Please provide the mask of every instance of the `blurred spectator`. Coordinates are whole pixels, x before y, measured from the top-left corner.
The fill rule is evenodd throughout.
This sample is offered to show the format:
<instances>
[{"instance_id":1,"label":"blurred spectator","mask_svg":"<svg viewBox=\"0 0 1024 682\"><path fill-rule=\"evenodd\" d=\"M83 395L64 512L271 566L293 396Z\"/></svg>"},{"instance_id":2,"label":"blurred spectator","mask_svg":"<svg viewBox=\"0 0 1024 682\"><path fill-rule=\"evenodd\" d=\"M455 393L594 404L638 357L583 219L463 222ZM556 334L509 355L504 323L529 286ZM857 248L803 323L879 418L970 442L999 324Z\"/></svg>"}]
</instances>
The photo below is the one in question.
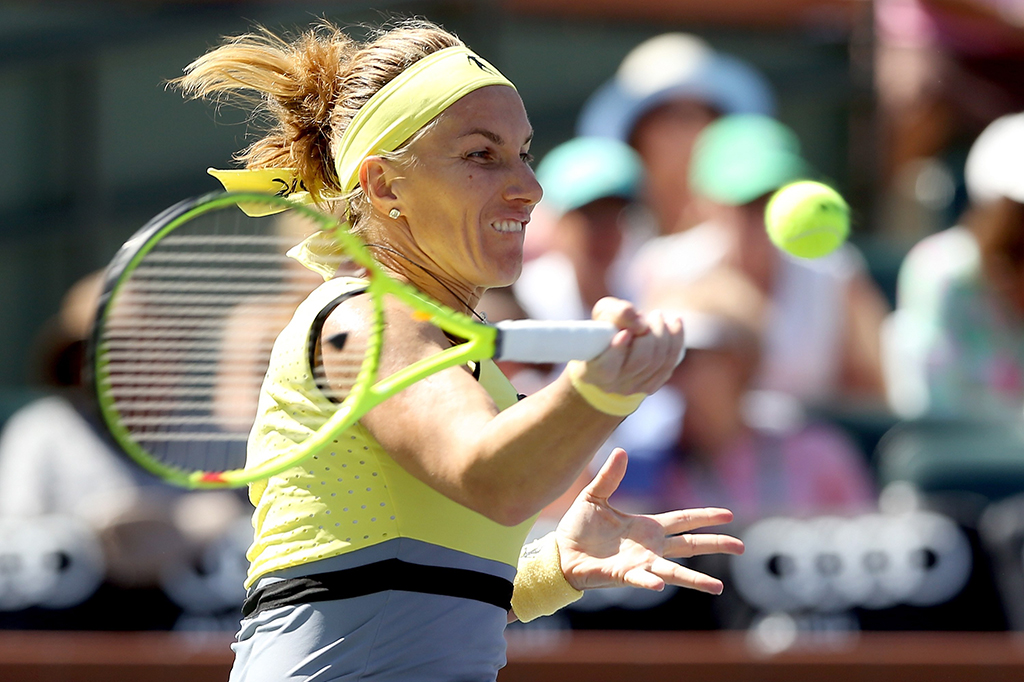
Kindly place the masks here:
<instances>
[{"instance_id":1,"label":"blurred spectator","mask_svg":"<svg viewBox=\"0 0 1024 682\"><path fill-rule=\"evenodd\" d=\"M64 298L59 314L47 323L37 345L40 379L54 394L31 403L14 414L8 421L0 438L0 516L35 516L45 514L62 514L85 516L95 513L110 500L116 500L136 486L136 480L128 462L112 452L111 447L92 422L98 417L80 385L85 343L100 292L102 273L93 273L75 284Z\"/></svg>"},{"instance_id":2,"label":"blurred spectator","mask_svg":"<svg viewBox=\"0 0 1024 682\"><path fill-rule=\"evenodd\" d=\"M515 295L531 318L548 320L587 319L593 306L599 299L610 295L628 297L621 284L622 275L615 270L627 236L626 209L637 195L642 179L641 164L634 151L624 143L605 138L575 138L553 149L537 167L537 177L545 191L541 206L549 222L548 252L524 264L522 274L514 286Z\"/></svg>"},{"instance_id":3,"label":"blurred spectator","mask_svg":"<svg viewBox=\"0 0 1024 682\"><path fill-rule=\"evenodd\" d=\"M866 272L863 260L849 244L827 257L813 260L794 258L776 249L765 234L764 209L769 196L778 188L809 173L794 131L773 119L758 115L735 115L722 118L707 127L697 139L690 168L690 183L706 221L688 231L651 240L639 251L631 268L641 298L672 284L683 285L722 263L740 270L771 302L764 333L762 358L754 386L787 393L807 402L824 403L853 399L879 401L884 395L879 346L879 329L888 307Z\"/></svg>"},{"instance_id":4,"label":"blurred spectator","mask_svg":"<svg viewBox=\"0 0 1024 682\"><path fill-rule=\"evenodd\" d=\"M213 396L213 411L218 427L226 431L247 434L254 420L257 411L260 388L268 365L275 340L290 320L299 304L318 286L323 283L323 277L292 258L283 258L285 279L279 292L252 296L234 306L226 321L222 335L223 343L230 339L231 363L219 363L217 379ZM273 218L281 251L301 243L316 230L316 226L297 214L284 213Z\"/></svg>"},{"instance_id":5,"label":"blurred spectator","mask_svg":"<svg viewBox=\"0 0 1024 682\"><path fill-rule=\"evenodd\" d=\"M802 410L790 399L750 391L760 360L761 338L768 309L767 299L749 278L737 270L717 267L685 286L666 287L652 292L644 305L682 313L687 326L688 355L667 384L684 398L685 406L681 433L665 452L658 475L650 478L654 494L666 509L672 505L723 506L733 509L741 523L772 515L802 515L864 511L874 505L873 483L862 455L836 427L808 423Z\"/></svg>"},{"instance_id":6,"label":"blurred spectator","mask_svg":"<svg viewBox=\"0 0 1024 682\"><path fill-rule=\"evenodd\" d=\"M9 418L0 436L0 551L21 570L7 571L0 583L0 611L18 610L36 605L58 608L74 607L90 597L102 582L134 591L135 599L105 596L113 601L100 610L101 618L88 606L89 628L171 627L176 611L166 600L143 595L177 586L193 574L206 548L232 533L239 521L248 526L243 499L233 492L191 493L170 487L129 462L116 448L100 423L95 400L82 384L86 340L95 315L102 284L102 273L94 273L77 282L65 296L59 314L45 325L37 345L40 378L50 395L31 402ZM232 579L237 590L225 596L205 592L201 598L204 604L237 609L244 567ZM37 563L37 570L47 574L45 582L30 574ZM183 600L172 595L171 600L188 612ZM25 530L36 539L29 544L22 540ZM241 558L245 546L234 549ZM45 623L61 623L57 616Z\"/></svg>"},{"instance_id":7,"label":"blurred spectator","mask_svg":"<svg viewBox=\"0 0 1024 682\"><path fill-rule=\"evenodd\" d=\"M669 234L687 229L698 222L688 181L688 169L694 140L703 128L721 115L743 113L771 114L774 108L773 96L767 82L750 66L732 56L714 51L703 39L684 33L667 33L642 42L625 57L614 77L595 92L582 110L578 123L578 134L588 136L606 136L629 143L641 156L648 176L644 196L646 203L653 213L659 234Z\"/></svg>"},{"instance_id":8,"label":"blurred spectator","mask_svg":"<svg viewBox=\"0 0 1024 682\"><path fill-rule=\"evenodd\" d=\"M897 308L886 328L886 350L892 406L904 416L916 416L926 412L942 416L1009 417L1020 419L1024 413L1024 114L1013 114L994 121L972 146L964 172L972 208L964 215L963 224L923 239L910 251L899 273Z\"/></svg>"},{"instance_id":9,"label":"blurred spectator","mask_svg":"<svg viewBox=\"0 0 1024 682\"><path fill-rule=\"evenodd\" d=\"M1024 64L1024 3L1004 0L878 0L873 4L875 21L874 63L863 68L873 73L877 96L881 153L877 155L883 180L881 226L888 238L908 244L948 225L962 205L957 190L957 172L969 145L988 123L1000 116L1024 109L1024 81L1019 77Z\"/></svg>"}]
</instances>

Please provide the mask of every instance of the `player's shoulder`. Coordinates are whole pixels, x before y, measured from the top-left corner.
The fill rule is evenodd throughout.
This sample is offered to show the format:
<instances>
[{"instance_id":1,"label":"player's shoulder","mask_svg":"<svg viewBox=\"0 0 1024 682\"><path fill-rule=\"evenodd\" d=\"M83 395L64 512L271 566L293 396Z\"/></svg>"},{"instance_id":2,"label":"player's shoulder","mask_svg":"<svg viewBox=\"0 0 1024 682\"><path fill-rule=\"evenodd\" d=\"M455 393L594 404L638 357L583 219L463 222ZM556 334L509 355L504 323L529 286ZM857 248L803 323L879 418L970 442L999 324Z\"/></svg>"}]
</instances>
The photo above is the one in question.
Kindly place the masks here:
<instances>
[{"instance_id":1,"label":"player's shoulder","mask_svg":"<svg viewBox=\"0 0 1024 682\"><path fill-rule=\"evenodd\" d=\"M330 338L340 333L368 339L375 333L383 333L389 354L397 353L401 356L413 359L436 352L450 345L442 330L408 303L395 296L382 296L360 295L366 290L366 283L357 280L350 285L336 287L340 291L338 298L332 299L324 311L323 338Z\"/></svg>"},{"instance_id":2,"label":"player's shoulder","mask_svg":"<svg viewBox=\"0 0 1024 682\"><path fill-rule=\"evenodd\" d=\"M332 311L342 302L356 297L365 290L368 285L367 280L350 277L338 277L324 282L308 294L297 307L294 319L304 319L308 317L322 315L327 311Z\"/></svg>"}]
</instances>

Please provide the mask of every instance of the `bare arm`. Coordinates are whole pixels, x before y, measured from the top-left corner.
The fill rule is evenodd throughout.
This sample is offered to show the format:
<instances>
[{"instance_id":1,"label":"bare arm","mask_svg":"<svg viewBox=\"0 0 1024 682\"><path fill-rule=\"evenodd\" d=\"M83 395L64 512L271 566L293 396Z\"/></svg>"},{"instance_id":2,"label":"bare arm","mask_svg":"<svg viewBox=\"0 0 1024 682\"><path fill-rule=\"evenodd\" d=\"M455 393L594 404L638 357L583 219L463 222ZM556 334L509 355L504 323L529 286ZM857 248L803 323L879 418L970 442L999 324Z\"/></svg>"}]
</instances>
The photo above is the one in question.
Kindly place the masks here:
<instances>
[{"instance_id":1,"label":"bare arm","mask_svg":"<svg viewBox=\"0 0 1024 682\"><path fill-rule=\"evenodd\" d=\"M621 419L600 413L581 398L564 374L546 388L502 412L465 368L452 368L422 380L372 410L360 421L394 459L412 474L451 499L498 522L512 526L532 516L568 488ZM629 304L607 299L596 314L624 328L614 339L611 348L588 365L586 381L612 393L652 392L668 379L682 344L682 325L676 318L667 322L657 314L642 320ZM381 361L381 376L386 376L415 361L443 350L450 344L437 327L416 320L396 304L387 311L387 327ZM340 330L358 328L367 315L367 302L357 297L338 307L324 327L324 338ZM324 348L324 365L330 381L333 355L328 343Z\"/></svg>"}]
</instances>

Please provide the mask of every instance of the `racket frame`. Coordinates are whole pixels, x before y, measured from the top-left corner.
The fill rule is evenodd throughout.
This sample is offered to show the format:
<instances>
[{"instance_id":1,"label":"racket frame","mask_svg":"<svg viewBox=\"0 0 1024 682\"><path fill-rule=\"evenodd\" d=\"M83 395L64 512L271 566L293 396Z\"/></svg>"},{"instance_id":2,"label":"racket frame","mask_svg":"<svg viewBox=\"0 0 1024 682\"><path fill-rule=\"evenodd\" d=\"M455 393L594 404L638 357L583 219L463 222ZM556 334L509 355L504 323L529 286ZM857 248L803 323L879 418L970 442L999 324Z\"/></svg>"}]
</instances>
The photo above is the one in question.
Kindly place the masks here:
<instances>
[{"instance_id":1,"label":"racket frame","mask_svg":"<svg viewBox=\"0 0 1024 682\"><path fill-rule=\"evenodd\" d=\"M182 201L157 215L123 245L108 267L97 312L86 363L104 422L120 447L147 471L175 485L191 489L237 487L275 475L294 466L330 441L380 403L423 378L452 367L493 357L498 343L499 332L495 327L477 322L467 315L441 305L413 287L388 276L371 256L357 236L351 233L343 222L318 210L271 195L217 192ZM229 471L189 471L163 462L148 453L121 422L114 398L108 390L109 371L100 348L103 329L123 284L160 240L198 215L251 202L274 205L284 210L295 211L332 232L350 259L367 271L367 292L374 296L375 326L380 330L383 325L383 299L390 294L412 308L417 319L427 321L466 341L416 362L383 379L375 381L379 365L382 334L371 334L366 356L352 391L325 424L306 440L258 465Z\"/></svg>"}]
</instances>

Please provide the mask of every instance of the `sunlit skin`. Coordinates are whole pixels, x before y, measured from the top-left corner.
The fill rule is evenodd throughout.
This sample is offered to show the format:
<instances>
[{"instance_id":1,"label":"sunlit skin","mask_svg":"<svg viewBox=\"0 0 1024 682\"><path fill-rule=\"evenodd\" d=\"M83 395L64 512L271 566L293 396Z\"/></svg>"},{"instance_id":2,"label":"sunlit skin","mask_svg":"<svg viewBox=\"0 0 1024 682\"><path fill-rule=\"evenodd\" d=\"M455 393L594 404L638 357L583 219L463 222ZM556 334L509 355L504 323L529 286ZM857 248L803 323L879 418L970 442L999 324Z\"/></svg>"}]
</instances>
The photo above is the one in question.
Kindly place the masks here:
<instances>
[{"instance_id":1,"label":"sunlit skin","mask_svg":"<svg viewBox=\"0 0 1024 682\"><path fill-rule=\"evenodd\" d=\"M474 306L485 289L509 285L517 279L522 266L523 240L527 223L543 192L529 164L529 150L533 132L518 94L510 87L492 86L474 91L451 106L426 135L409 147L413 163L400 163L377 160L364 163L361 176L371 188L370 199L378 205L385 216L395 207L402 213L374 236L433 273L451 292L421 269L379 251L374 254L389 268L456 310Z\"/></svg>"},{"instance_id":2,"label":"sunlit skin","mask_svg":"<svg viewBox=\"0 0 1024 682\"><path fill-rule=\"evenodd\" d=\"M388 247L373 252L392 273L457 310L472 306L487 287L509 284L520 273L524 225L542 192L527 162L531 130L518 95L509 87L493 86L474 91L447 109L444 115L409 148L411 160L368 157L361 166L360 183L373 210L364 228L367 241ZM387 451L409 471L449 497L497 521L514 525L534 514L568 488L620 420L594 410L572 386L566 375L529 398L501 412L469 372L457 367L420 381L369 412L361 421ZM656 313L642 314L627 302L608 297L595 306L594 316L620 328L608 351L586 364L585 381L615 394L652 393L669 377L682 343L682 321ZM379 363L382 377L452 345L437 326L415 318L401 305L391 301L386 308L387 330ZM345 331L355 340L371 318L367 300L356 296L336 308L325 323L324 337ZM335 363L344 361L326 344L322 359L329 379ZM402 213L397 219L389 216L393 208Z\"/></svg>"},{"instance_id":3,"label":"sunlit skin","mask_svg":"<svg viewBox=\"0 0 1024 682\"><path fill-rule=\"evenodd\" d=\"M570 505L557 528L543 542L555 551L514 553L542 510L571 488L618 425L637 401L606 394L651 395L665 384L683 355L683 324L680 315L641 311L628 301L604 296L592 307L591 318L604 323L611 338L604 351L571 367L525 398L493 372L486 352L500 356L497 330L466 324L446 333L452 315L433 315L431 305L414 305L371 286L390 277L458 312L472 314L485 291L513 284L522 270L525 231L543 192L530 166L531 124L513 86L476 86L499 81L495 69L464 49L458 39L426 21L410 20L360 43L324 20L292 42L263 31L230 39L188 67L182 82L187 93L202 97L239 92L266 103L273 131L241 155L251 168L292 166L314 196L325 185L346 195L323 192L318 203L346 223L385 272L352 253L298 310L317 316L293 348L303 360L296 364L276 354L271 363L282 372L281 390L266 384L258 397L267 426L285 440L328 451L357 432L368 441L361 452L347 452L380 465L373 491L383 486L400 532L367 550L344 539L359 519L330 516L345 500L328 498L328 481L304 485L287 475L269 482L262 506L280 505L290 531L282 535L257 523L256 545L274 546L302 574L326 570L322 562L392 547L410 561L408 542L435 543L459 563L506 577L540 571L540 590L566 582L575 589L627 586L658 590L670 585L719 594L723 583L672 560L700 555L742 553L742 541L713 531L733 519L730 511L713 507L636 516L618 511L609 499L623 480L628 456L618 448ZM366 102L358 114L369 135L396 124L391 107L413 114L416 124L382 143L344 136L352 100ZM455 637L470 628L494 637L500 611L456 622L445 615L462 608L455 598L433 595L446 632ZM315 622L299 647L271 642L269 652L301 655L305 649L352 649L335 627L317 628ZM359 416L357 421L327 440L364 397L372 399L399 371L420 378ZM521 579L513 589L514 610L525 616L561 607ZM501 650L470 651L469 665L501 667ZM411 680L423 662L431 671L441 664L414 651L402 660ZM408 518L435 519L436 538L412 532ZM439 354L457 364L441 371L414 372ZM332 174L335 164L358 164L358 188L347 173ZM591 257L603 261L611 244L603 242ZM251 642L255 654L266 654L264 636ZM361 655L359 642L338 664ZM337 297L317 310L319 297ZM480 352L468 363L460 351ZM336 664L328 662L320 672L329 676ZM600 227L609 228L608 214L601 214ZM303 509L287 509L299 497ZM274 419L277 410L295 419ZM319 416L327 422L313 434ZM232 331L245 336L248 324Z\"/></svg>"}]
</instances>

